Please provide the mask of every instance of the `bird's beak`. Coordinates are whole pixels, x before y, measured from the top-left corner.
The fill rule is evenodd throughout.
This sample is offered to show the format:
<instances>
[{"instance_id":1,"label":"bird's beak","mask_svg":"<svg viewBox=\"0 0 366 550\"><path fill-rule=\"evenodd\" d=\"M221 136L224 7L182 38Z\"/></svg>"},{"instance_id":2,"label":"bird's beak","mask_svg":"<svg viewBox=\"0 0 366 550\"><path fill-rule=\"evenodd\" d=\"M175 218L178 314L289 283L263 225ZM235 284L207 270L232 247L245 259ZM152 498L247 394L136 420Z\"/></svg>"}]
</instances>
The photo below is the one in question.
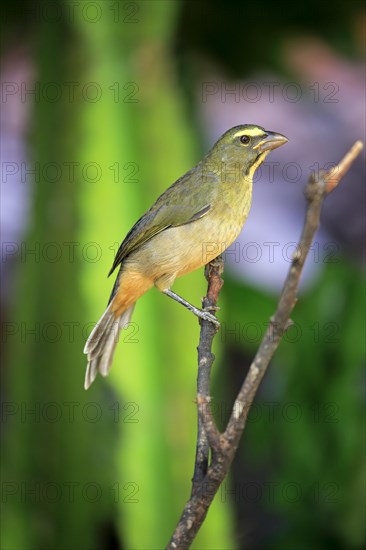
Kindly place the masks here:
<instances>
[{"instance_id":1,"label":"bird's beak","mask_svg":"<svg viewBox=\"0 0 366 550\"><path fill-rule=\"evenodd\" d=\"M267 136L252 148L254 149L258 149L260 153L272 150L281 146L288 142L288 139L284 135L270 131L266 131Z\"/></svg>"}]
</instances>

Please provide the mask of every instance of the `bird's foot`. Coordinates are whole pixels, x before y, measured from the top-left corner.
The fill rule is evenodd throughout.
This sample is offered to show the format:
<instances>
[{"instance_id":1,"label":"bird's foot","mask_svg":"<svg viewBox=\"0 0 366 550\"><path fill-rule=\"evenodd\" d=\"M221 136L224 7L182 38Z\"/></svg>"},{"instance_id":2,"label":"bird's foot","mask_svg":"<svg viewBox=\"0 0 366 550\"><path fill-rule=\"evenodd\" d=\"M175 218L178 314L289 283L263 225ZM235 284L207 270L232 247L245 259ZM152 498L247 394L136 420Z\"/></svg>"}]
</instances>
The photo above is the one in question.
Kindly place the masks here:
<instances>
[{"instance_id":1,"label":"bird's foot","mask_svg":"<svg viewBox=\"0 0 366 550\"><path fill-rule=\"evenodd\" d=\"M195 315L201 319L211 322L215 326L217 330L220 328L220 324L216 317L209 312L209 310L214 311L218 310L217 306L209 306L211 307L201 309L197 308L169 289L164 290L162 292L176 301L181 304Z\"/></svg>"},{"instance_id":2,"label":"bird's foot","mask_svg":"<svg viewBox=\"0 0 366 550\"><path fill-rule=\"evenodd\" d=\"M213 305L212 306L208 306L201 309L204 311L215 311L215 312L220 310L221 308L219 306Z\"/></svg>"},{"instance_id":3,"label":"bird's foot","mask_svg":"<svg viewBox=\"0 0 366 550\"><path fill-rule=\"evenodd\" d=\"M207 308L203 308L202 310L197 311L201 313L198 316L203 319L210 322L218 329L221 327L220 323L215 316L210 313L210 309L212 312L212 310L216 311L221 309L215 306L211 306Z\"/></svg>"}]
</instances>

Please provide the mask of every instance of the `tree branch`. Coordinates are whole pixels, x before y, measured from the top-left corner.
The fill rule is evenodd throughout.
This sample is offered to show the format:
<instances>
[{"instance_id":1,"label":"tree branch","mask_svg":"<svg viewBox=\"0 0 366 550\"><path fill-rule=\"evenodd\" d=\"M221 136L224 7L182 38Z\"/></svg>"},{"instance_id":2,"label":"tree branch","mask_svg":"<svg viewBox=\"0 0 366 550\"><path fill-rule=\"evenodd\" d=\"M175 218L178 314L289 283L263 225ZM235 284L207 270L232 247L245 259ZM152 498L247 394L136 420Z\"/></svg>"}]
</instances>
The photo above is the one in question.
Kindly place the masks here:
<instances>
[{"instance_id":1,"label":"tree branch","mask_svg":"<svg viewBox=\"0 0 366 550\"><path fill-rule=\"evenodd\" d=\"M217 330L209 321L201 321L201 331L198 349L198 378L197 382L198 434L195 467L191 496L186 504L180 519L167 548L183 550L189 548L204 520L215 495L228 472L238 447L250 408L262 379L288 325L292 311L297 301L297 294L301 273L319 223L322 204L326 195L336 187L364 146L361 141L357 141L336 167L328 172L321 172L316 178L313 173L304 191L308 202L302 234L284 285L275 314L270 320L270 323L235 401L230 418L224 433L220 434L210 410L210 374L214 357L211 351L212 342ZM212 307L216 305L222 282L223 263L220 257L206 266L206 277L208 281L208 290L203 302L204 307ZM209 463L209 450L211 450L211 460Z\"/></svg>"},{"instance_id":2,"label":"tree branch","mask_svg":"<svg viewBox=\"0 0 366 550\"><path fill-rule=\"evenodd\" d=\"M197 399L198 413L198 429L196 449L196 455L191 496L195 494L197 488L206 476L207 472L209 456L209 448L214 445L214 439L218 440L218 432L214 422L210 418L210 425L212 429L208 428L207 423L208 418L207 411L210 411L210 380L211 368L215 357L211 351L213 339L218 329L214 324L208 321L200 320L201 327L199 344L197 349L198 353ZM219 293L223 285L223 280L221 276L224 269L224 263L221 255L205 266L205 276L208 282L208 287L206 295L201 302L204 309L211 309L216 311Z\"/></svg>"}]
</instances>

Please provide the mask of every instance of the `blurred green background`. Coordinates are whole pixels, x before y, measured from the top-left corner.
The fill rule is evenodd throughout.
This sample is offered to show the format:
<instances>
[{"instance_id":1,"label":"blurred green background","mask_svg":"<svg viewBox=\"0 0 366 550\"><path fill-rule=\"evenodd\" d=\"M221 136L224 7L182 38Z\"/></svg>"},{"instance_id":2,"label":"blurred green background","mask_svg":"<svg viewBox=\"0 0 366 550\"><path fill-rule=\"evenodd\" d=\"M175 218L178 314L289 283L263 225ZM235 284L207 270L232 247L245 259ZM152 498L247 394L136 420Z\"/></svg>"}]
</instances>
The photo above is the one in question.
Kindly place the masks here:
<instances>
[{"instance_id":1,"label":"blurred green background","mask_svg":"<svg viewBox=\"0 0 366 550\"><path fill-rule=\"evenodd\" d=\"M3 221L1 318L2 338L2 504L1 548L5 550L46 549L159 549L167 543L190 491L196 431L195 386L199 324L182 308L152 290L138 302L131 327L122 337L109 379L98 379L87 393L83 389L85 361L82 351L85 339L106 305L113 281L105 278L122 237L159 194L195 163L219 136L208 125L200 90L209 77L231 84L267 70L282 79L310 84L304 66L302 76L293 71L285 44L303 37L315 37L348 67L347 79L362 64L365 14L361 2L294 3L263 1L74 1L15 2L2 2L2 171ZM199 549L284 548L360 548L364 542L364 293L361 221L350 237L341 232L364 215L356 198L348 218L338 209L338 217L327 225L332 241L339 243L335 260L324 264L321 271L301 296L293 317L302 334L288 332L256 399L232 472L219 492L193 547ZM235 395L258 345L261 330L274 310L278 293L257 287L228 269L220 299L223 333L217 337L213 387L217 420L222 428ZM324 124L334 140L335 162L352 142L339 146L342 135L333 121L343 115L349 136L364 138L352 124L352 108L358 88L353 82L346 100L324 116ZM173 289L197 305L206 289L202 270L179 280ZM321 149L323 137L306 130L305 118L283 123L303 126L304 139L298 147L306 150L310 137ZM356 185L363 179L361 159L346 179ZM327 71L330 56L324 57L321 71ZM274 112L278 107L274 100L266 105ZM300 111L310 95L294 107ZM303 186L295 190L301 203ZM297 241L298 235L288 234L288 241ZM345 73L339 72L340 91Z\"/></svg>"}]
</instances>

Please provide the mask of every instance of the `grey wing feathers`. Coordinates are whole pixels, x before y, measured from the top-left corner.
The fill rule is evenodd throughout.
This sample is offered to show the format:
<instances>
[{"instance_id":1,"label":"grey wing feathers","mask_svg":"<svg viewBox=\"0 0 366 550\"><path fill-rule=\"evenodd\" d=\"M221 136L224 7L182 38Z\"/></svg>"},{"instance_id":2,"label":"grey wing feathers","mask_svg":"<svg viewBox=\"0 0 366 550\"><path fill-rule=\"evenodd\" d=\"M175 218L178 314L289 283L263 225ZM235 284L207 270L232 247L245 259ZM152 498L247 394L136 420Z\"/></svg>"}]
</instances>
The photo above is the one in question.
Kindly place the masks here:
<instances>
[{"instance_id":1,"label":"grey wing feathers","mask_svg":"<svg viewBox=\"0 0 366 550\"><path fill-rule=\"evenodd\" d=\"M111 310L110 304L88 338L84 348L84 352L88 357L88 361L85 379L84 388L87 390L95 379L98 372L103 376L107 376L111 366L115 348L118 341L118 337L120 330L127 326L130 321L135 306L134 304L124 312L118 319Z\"/></svg>"},{"instance_id":2,"label":"grey wing feathers","mask_svg":"<svg viewBox=\"0 0 366 550\"><path fill-rule=\"evenodd\" d=\"M179 179L160 196L152 206L134 225L128 233L119 248L110 271L109 275L113 272L126 256L139 246L167 228L186 224L190 223L203 216L210 210L212 195L214 192L214 187L203 197L199 185L196 185L192 190L192 182L188 181L196 169L194 168Z\"/></svg>"}]
</instances>

